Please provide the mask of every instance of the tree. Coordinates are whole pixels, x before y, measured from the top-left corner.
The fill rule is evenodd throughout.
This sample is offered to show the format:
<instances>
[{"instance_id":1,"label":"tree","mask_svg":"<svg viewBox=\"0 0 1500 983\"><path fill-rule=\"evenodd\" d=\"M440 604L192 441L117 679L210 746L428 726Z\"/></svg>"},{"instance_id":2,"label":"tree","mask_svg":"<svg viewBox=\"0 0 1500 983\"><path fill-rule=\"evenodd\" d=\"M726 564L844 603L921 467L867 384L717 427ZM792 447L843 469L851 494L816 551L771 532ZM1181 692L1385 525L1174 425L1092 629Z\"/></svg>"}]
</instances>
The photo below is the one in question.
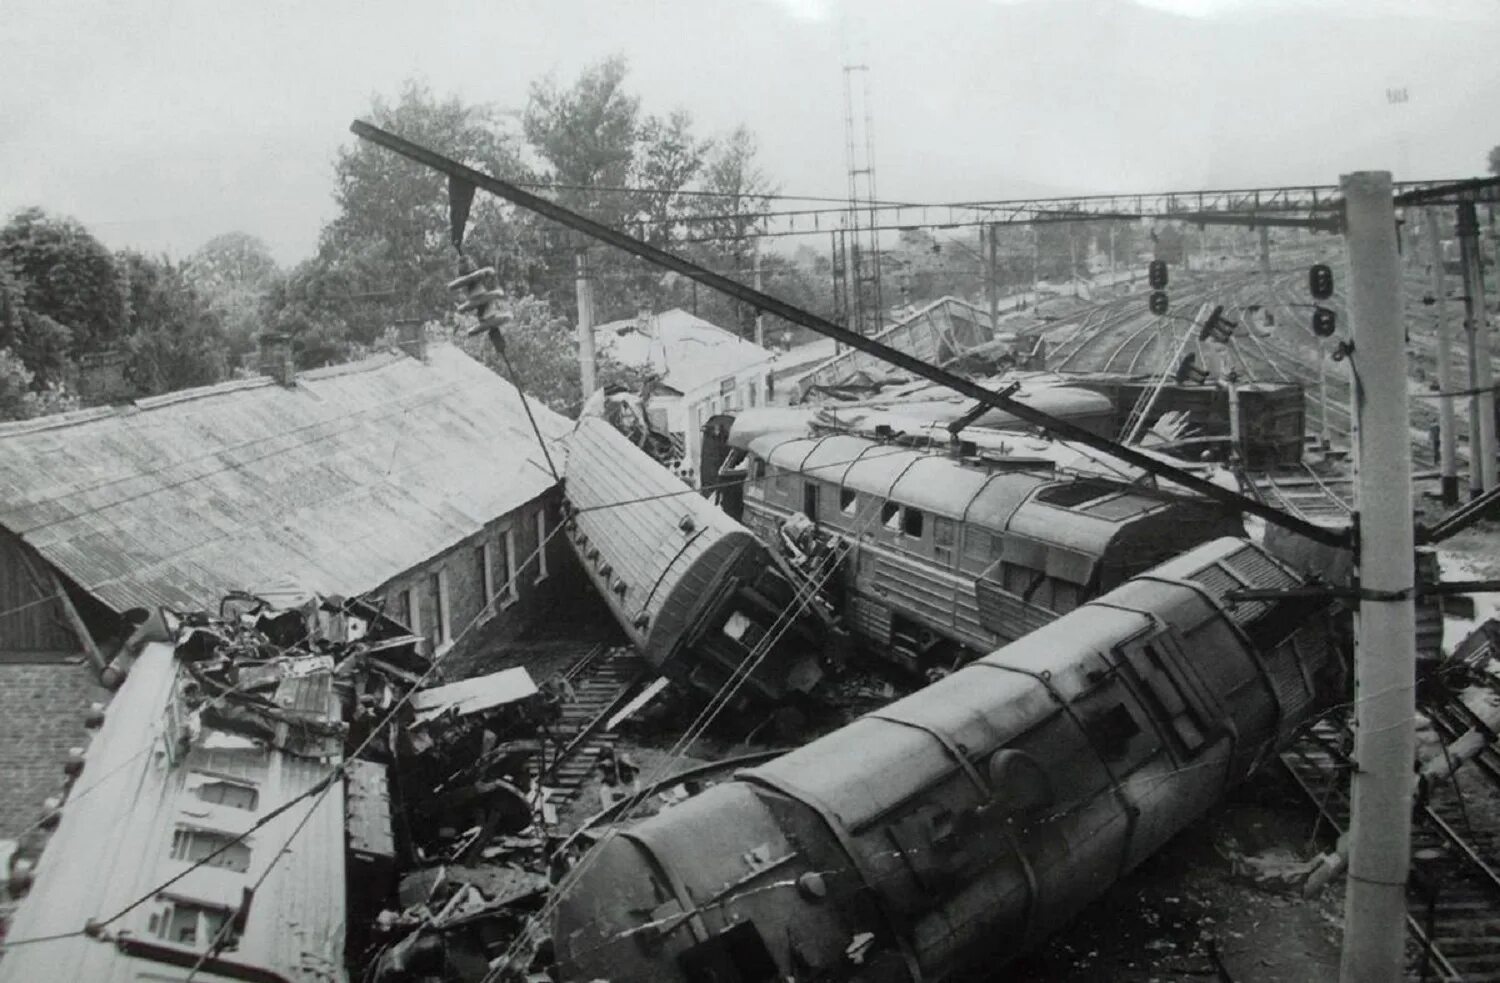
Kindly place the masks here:
<instances>
[{"instance_id":1,"label":"tree","mask_svg":"<svg viewBox=\"0 0 1500 983\"><path fill-rule=\"evenodd\" d=\"M44 387L49 383L59 384L66 374L72 337L70 329L48 316L31 310L26 304L26 283L4 260L0 258L0 348L5 348L26 367L28 384Z\"/></svg>"},{"instance_id":2,"label":"tree","mask_svg":"<svg viewBox=\"0 0 1500 983\"><path fill-rule=\"evenodd\" d=\"M261 328L261 305L280 272L268 249L260 239L242 232L230 232L215 237L196 250L183 265L181 272L188 282L205 298L222 325L232 356L250 351Z\"/></svg>"},{"instance_id":3,"label":"tree","mask_svg":"<svg viewBox=\"0 0 1500 983\"><path fill-rule=\"evenodd\" d=\"M572 87L562 90L551 76L533 84L522 122L526 139L551 168L550 180L560 185L556 199L567 208L581 211L606 224L620 226L638 204L627 196L601 189L627 187L637 171L637 143L640 135L639 100L622 89L628 66L622 57L614 56L585 69Z\"/></svg>"},{"instance_id":4,"label":"tree","mask_svg":"<svg viewBox=\"0 0 1500 983\"><path fill-rule=\"evenodd\" d=\"M126 373L144 393L155 394L218 382L228 375L228 346L220 321L206 298L193 287L183 270L165 259L155 259L130 251L119 253L118 262L126 287L129 317L124 343L127 354Z\"/></svg>"},{"instance_id":5,"label":"tree","mask_svg":"<svg viewBox=\"0 0 1500 983\"><path fill-rule=\"evenodd\" d=\"M1493 174L1500 175L1500 145L1497 145L1489 151L1487 163L1489 171Z\"/></svg>"},{"instance_id":6,"label":"tree","mask_svg":"<svg viewBox=\"0 0 1500 983\"><path fill-rule=\"evenodd\" d=\"M454 275L455 255L450 241L447 181L443 175L367 142L359 141L340 150L335 164L337 216L322 230L317 265L300 271L303 278L320 273L334 276L340 292L323 291L323 300L336 308L351 340L370 342L397 316L434 316L450 304L445 285ZM394 105L376 96L370 116L382 127L489 173L524 181L530 176L520 161L518 143L499 129L496 112L490 107L465 104L455 97L439 101L426 86L408 81ZM482 265L495 265L503 283L524 278L535 262L521 245L503 206L490 195L475 195L464 250Z\"/></svg>"},{"instance_id":7,"label":"tree","mask_svg":"<svg viewBox=\"0 0 1500 983\"><path fill-rule=\"evenodd\" d=\"M0 263L7 265L21 285L23 307L33 315L43 316L67 331L67 351L73 355L106 348L115 343L127 320L125 293L112 254L76 220L49 216L39 208L27 208L15 214L0 232ZM48 327L46 340L39 337L29 340L30 349L18 349L32 371L47 379L55 379L53 357L61 338L55 327Z\"/></svg>"},{"instance_id":8,"label":"tree","mask_svg":"<svg viewBox=\"0 0 1500 983\"><path fill-rule=\"evenodd\" d=\"M8 347L0 347L0 420L21 420L77 408L78 401L64 392L60 386L54 384L37 387L35 375L25 364L23 360Z\"/></svg>"}]
</instances>

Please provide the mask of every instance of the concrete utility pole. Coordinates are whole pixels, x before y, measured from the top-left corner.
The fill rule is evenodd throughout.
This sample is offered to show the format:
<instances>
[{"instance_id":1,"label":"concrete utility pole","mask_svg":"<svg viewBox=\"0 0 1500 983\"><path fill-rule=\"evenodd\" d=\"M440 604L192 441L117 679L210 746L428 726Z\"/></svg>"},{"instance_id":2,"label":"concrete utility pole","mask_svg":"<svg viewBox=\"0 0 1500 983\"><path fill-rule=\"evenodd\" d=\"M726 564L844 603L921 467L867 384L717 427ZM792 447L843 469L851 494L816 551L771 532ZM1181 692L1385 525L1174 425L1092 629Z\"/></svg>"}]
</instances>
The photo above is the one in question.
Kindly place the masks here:
<instances>
[{"instance_id":1,"label":"concrete utility pole","mask_svg":"<svg viewBox=\"0 0 1500 983\"><path fill-rule=\"evenodd\" d=\"M757 291L762 291L762 274L761 255L758 236L753 242L753 256L754 286ZM757 307L755 315L755 344L763 348L765 344L764 329L764 313Z\"/></svg>"},{"instance_id":2,"label":"concrete utility pole","mask_svg":"<svg viewBox=\"0 0 1500 983\"><path fill-rule=\"evenodd\" d=\"M1454 392L1460 388L1452 362L1452 333L1446 309L1446 280L1437 210L1430 207L1424 210L1424 231L1430 258L1430 290L1435 302L1438 372L1439 391L1444 393ZM1459 501L1456 459L1456 418L1453 397L1443 396L1439 398L1441 501L1446 506L1455 506Z\"/></svg>"},{"instance_id":3,"label":"concrete utility pole","mask_svg":"<svg viewBox=\"0 0 1500 983\"><path fill-rule=\"evenodd\" d=\"M1479 231L1475 204L1463 201L1457 207L1457 226L1464 285L1465 323L1469 360L1469 388L1477 391L1471 396L1470 423L1470 486L1473 497L1496 487L1497 450L1490 340L1479 245Z\"/></svg>"},{"instance_id":4,"label":"concrete utility pole","mask_svg":"<svg viewBox=\"0 0 1500 983\"><path fill-rule=\"evenodd\" d=\"M1269 229L1261 225L1258 229L1259 253L1260 270L1263 276L1269 281L1271 274Z\"/></svg>"},{"instance_id":5,"label":"concrete utility pole","mask_svg":"<svg viewBox=\"0 0 1500 983\"><path fill-rule=\"evenodd\" d=\"M1351 842L1340 983L1397 983L1404 979L1406 888L1409 864L1415 742L1415 678L1414 541L1401 285L1390 172L1381 171L1345 175L1341 182L1345 198L1350 279L1349 305L1353 339L1352 412L1359 418L1357 489L1360 539L1358 557L1361 597L1356 618L1355 691L1356 722L1350 820Z\"/></svg>"},{"instance_id":6,"label":"concrete utility pole","mask_svg":"<svg viewBox=\"0 0 1500 983\"><path fill-rule=\"evenodd\" d=\"M988 276L987 280L988 294L988 303L992 329L997 331L998 323L998 271L997 248L997 225L992 223L982 228L983 234L987 236L988 254Z\"/></svg>"},{"instance_id":7,"label":"concrete utility pole","mask_svg":"<svg viewBox=\"0 0 1500 983\"><path fill-rule=\"evenodd\" d=\"M576 254L576 300L578 311L577 338L581 387L585 400L593 393L596 387L596 367L594 329L595 316L592 272L590 268L587 249L579 249Z\"/></svg>"}]
</instances>

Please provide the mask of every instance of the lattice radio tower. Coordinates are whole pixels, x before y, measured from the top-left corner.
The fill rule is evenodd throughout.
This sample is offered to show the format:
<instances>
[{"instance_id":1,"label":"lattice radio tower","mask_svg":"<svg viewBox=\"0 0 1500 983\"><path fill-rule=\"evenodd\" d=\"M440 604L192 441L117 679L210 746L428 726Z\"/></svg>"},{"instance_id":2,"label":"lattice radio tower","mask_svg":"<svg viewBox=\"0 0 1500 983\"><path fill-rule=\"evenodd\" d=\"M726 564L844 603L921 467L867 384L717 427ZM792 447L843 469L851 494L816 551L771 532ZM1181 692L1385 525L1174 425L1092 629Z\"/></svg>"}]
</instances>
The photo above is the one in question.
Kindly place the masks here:
<instances>
[{"instance_id":1,"label":"lattice radio tower","mask_svg":"<svg viewBox=\"0 0 1500 983\"><path fill-rule=\"evenodd\" d=\"M835 283L835 293L845 296L846 323L852 329L867 335L875 333L882 326L883 312L878 224L875 209L878 200L874 164L874 143L868 65L851 64L843 66L849 204L843 243L836 251L844 253L844 262L835 261L835 280L843 270L844 284Z\"/></svg>"}]
</instances>

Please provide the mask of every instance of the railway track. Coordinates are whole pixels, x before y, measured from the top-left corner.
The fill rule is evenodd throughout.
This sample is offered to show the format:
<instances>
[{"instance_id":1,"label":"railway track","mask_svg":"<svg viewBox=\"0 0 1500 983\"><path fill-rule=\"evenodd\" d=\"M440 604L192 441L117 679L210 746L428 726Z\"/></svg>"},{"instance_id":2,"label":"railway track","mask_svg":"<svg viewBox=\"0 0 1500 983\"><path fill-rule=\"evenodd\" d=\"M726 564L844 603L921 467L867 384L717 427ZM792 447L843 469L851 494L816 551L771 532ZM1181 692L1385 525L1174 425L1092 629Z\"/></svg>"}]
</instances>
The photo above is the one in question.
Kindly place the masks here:
<instances>
[{"instance_id":1,"label":"railway track","mask_svg":"<svg viewBox=\"0 0 1500 983\"><path fill-rule=\"evenodd\" d=\"M1352 478L1345 476L1336 477L1321 475L1304 463L1298 467L1271 472L1262 472L1254 475L1255 490L1263 501L1312 522L1347 522L1353 512L1353 495Z\"/></svg>"},{"instance_id":2,"label":"railway track","mask_svg":"<svg viewBox=\"0 0 1500 983\"><path fill-rule=\"evenodd\" d=\"M1413 872L1407 889L1408 927L1416 948L1409 970L1411 978L1472 983L1500 982L1500 878L1493 861L1500 834L1495 822L1466 807L1462 784L1481 772L1468 768L1459 772L1460 781L1438 783L1414 811L1412 836ZM1325 822L1339 835L1347 830L1350 812L1347 791L1351 769L1352 730L1347 717L1341 710L1318 721L1281 756L1284 765ZM1429 717L1440 717L1446 711L1426 707Z\"/></svg>"},{"instance_id":3,"label":"railway track","mask_svg":"<svg viewBox=\"0 0 1500 983\"><path fill-rule=\"evenodd\" d=\"M609 719L627 704L651 673L644 663L629 647L599 645L572 665L552 687L562 694L559 716L552 728L556 750L547 758L533 762L533 776L538 783L552 790L550 801L560 804L573 798L596 767L601 756L613 750L618 735L607 729Z\"/></svg>"}]
</instances>

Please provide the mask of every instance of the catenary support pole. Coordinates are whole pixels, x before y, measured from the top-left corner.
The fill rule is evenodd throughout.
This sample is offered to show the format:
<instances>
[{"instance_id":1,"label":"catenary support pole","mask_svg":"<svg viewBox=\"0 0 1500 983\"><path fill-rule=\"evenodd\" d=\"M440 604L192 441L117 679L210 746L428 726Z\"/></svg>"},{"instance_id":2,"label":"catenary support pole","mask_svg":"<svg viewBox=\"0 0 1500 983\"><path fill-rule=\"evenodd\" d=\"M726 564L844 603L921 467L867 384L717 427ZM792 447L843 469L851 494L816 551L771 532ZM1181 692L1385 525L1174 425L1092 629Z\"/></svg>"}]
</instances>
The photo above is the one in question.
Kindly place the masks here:
<instances>
[{"instance_id":1,"label":"catenary support pole","mask_svg":"<svg viewBox=\"0 0 1500 983\"><path fill-rule=\"evenodd\" d=\"M987 237L988 257L988 269L987 282L989 311L992 331L998 331L998 311L999 295L997 249L997 241L998 225L992 224L982 229Z\"/></svg>"},{"instance_id":2,"label":"catenary support pole","mask_svg":"<svg viewBox=\"0 0 1500 983\"><path fill-rule=\"evenodd\" d=\"M1452 360L1452 323L1448 317L1445 297L1447 291L1439 221L1436 208L1424 208L1424 231L1428 246L1430 263L1430 293L1433 298L1436 330L1439 392L1454 392L1461 388ZM1459 502L1459 489L1456 454L1456 417L1453 397L1443 396L1438 401L1440 435L1439 458L1442 504L1451 507Z\"/></svg>"},{"instance_id":3,"label":"catenary support pole","mask_svg":"<svg viewBox=\"0 0 1500 983\"><path fill-rule=\"evenodd\" d=\"M1476 496L1496 487L1497 452L1493 386L1494 382L1490 352L1490 335L1485 302L1476 206L1471 202L1462 202L1457 207L1457 230L1463 274L1466 336L1469 348L1469 388L1475 391L1471 397L1470 480L1471 494Z\"/></svg>"},{"instance_id":4,"label":"catenary support pole","mask_svg":"<svg viewBox=\"0 0 1500 983\"><path fill-rule=\"evenodd\" d=\"M1409 862L1414 753L1415 673L1414 545L1401 282L1389 172L1362 172L1344 176L1350 281L1349 300L1354 349L1352 355L1352 411L1359 419L1357 489L1360 535L1358 569L1361 598L1356 620L1355 691L1356 722L1350 820L1351 844L1340 983L1398 983L1404 978L1406 885Z\"/></svg>"},{"instance_id":5,"label":"catenary support pole","mask_svg":"<svg viewBox=\"0 0 1500 983\"><path fill-rule=\"evenodd\" d=\"M754 286L757 291L762 290L762 267L760 243L757 237L753 242L753 254ZM755 344L761 348L765 347L764 324L764 312L759 308L755 309Z\"/></svg>"},{"instance_id":6,"label":"catenary support pole","mask_svg":"<svg viewBox=\"0 0 1500 983\"><path fill-rule=\"evenodd\" d=\"M594 392L596 385L596 361L595 354L593 276L590 267L587 249L578 249L576 256L576 299L578 311L577 340L581 387L585 399Z\"/></svg>"}]
</instances>

